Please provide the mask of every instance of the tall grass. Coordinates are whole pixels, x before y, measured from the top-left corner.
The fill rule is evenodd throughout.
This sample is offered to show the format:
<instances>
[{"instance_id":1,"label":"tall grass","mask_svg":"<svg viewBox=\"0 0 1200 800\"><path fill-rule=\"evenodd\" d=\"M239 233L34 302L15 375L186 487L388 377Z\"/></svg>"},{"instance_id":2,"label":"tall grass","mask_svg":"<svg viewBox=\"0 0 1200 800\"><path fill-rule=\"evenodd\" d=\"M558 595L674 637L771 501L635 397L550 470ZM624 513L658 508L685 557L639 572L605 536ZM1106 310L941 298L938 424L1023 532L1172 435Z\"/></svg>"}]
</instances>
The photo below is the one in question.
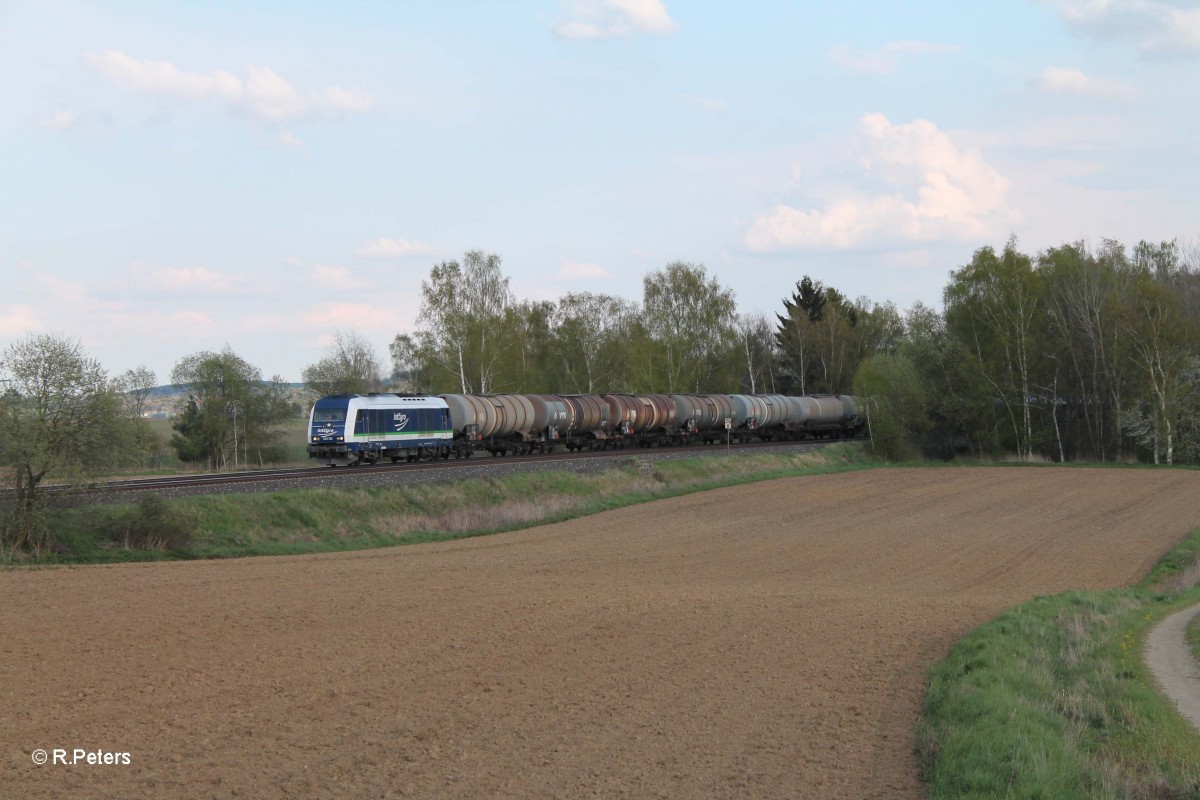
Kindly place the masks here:
<instances>
[{"instance_id":1,"label":"tall grass","mask_svg":"<svg viewBox=\"0 0 1200 800\"><path fill-rule=\"evenodd\" d=\"M1196 568L1200 534L1197 530L1160 561L1138 587L1101 592L1071 592L1039 598L1015 608L972 632L953 647L947 658L930 670L923 716L917 730L920 760L933 798L1200 798L1200 737L1157 692L1141 656L1144 636L1150 627L1169 612L1200 599Z\"/></svg>"}]
</instances>

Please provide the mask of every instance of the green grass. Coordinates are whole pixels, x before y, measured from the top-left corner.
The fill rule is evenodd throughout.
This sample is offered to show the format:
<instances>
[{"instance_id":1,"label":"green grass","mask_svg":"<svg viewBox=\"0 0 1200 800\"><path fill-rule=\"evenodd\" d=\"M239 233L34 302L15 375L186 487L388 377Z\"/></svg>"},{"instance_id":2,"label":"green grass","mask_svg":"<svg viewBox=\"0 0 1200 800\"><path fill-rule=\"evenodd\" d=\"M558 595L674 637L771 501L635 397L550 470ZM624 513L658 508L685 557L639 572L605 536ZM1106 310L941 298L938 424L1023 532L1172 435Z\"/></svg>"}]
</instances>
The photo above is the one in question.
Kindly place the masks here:
<instances>
[{"instance_id":1,"label":"green grass","mask_svg":"<svg viewBox=\"0 0 1200 800\"><path fill-rule=\"evenodd\" d=\"M123 505L95 505L58 514L52 519L58 549L41 560L54 563L80 563L167 558L206 558L338 551L462 538L564 520L651 500L766 479L860 469L881 464L863 454L859 445L843 443L811 453L737 455L648 462L648 469L639 468L635 456L619 469L582 474L558 470L511 474L500 477L380 488L290 490L285 492L195 496L169 501L172 511L187 520L194 534L187 548L170 551L129 550L121 533L130 526L137 510Z\"/></svg>"},{"instance_id":2,"label":"green grass","mask_svg":"<svg viewBox=\"0 0 1200 800\"><path fill-rule=\"evenodd\" d=\"M930 671L923 716L917 728L919 756L933 798L1200 798L1200 736L1155 690L1142 657L1143 640L1150 627L1168 613L1200 600L1195 574L1200 554L1200 534L1197 530L1160 561L1139 586L1102 592L1070 592L1036 599L1011 610L967 635Z\"/></svg>"}]
</instances>

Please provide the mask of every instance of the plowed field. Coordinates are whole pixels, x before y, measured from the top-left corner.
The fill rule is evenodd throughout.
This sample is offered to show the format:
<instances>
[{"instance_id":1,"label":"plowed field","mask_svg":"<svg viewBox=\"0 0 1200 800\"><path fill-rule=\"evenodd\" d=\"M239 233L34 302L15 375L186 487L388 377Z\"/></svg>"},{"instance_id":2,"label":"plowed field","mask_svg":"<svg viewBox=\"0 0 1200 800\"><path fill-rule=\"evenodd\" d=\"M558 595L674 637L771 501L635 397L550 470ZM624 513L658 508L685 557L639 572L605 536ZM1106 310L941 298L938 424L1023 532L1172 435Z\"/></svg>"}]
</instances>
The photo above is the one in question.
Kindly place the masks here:
<instances>
[{"instance_id":1,"label":"plowed field","mask_svg":"<svg viewBox=\"0 0 1200 800\"><path fill-rule=\"evenodd\" d=\"M451 543L322 556L0 572L0 797L512 797L920 798L911 731L921 703L923 671L969 628L1036 594L1130 583L1200 521L1200 473L1172 471L980 468L876 471L775 481L662 501L532 530ZM130 765L33 765L34 748L130 753Z\"/></svg>"}]
</instances>

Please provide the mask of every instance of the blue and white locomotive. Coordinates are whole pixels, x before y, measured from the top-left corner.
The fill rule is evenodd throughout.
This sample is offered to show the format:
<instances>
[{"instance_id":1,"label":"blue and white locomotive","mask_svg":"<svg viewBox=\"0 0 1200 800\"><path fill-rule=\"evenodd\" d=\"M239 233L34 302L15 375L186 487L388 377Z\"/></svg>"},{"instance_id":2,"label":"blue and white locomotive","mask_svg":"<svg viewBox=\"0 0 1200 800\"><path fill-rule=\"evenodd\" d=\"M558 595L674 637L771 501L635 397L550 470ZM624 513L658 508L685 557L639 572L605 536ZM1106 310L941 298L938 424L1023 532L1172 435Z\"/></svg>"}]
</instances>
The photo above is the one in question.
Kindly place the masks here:
<instances>
[{"instance_id":1,"label":"blue and white locomotive","mask_svg":"<svg viewBox=\"0 0 1200 800\"><path fill-rule=\"evenodd\" d=\"M441 397L405 396L390 394L325 396L315 403L310 415L309 456L321 463L332 465L370 464L389 459L394 462L449 456L454 441L448 404Z\"/></svg>"}]
</instances>

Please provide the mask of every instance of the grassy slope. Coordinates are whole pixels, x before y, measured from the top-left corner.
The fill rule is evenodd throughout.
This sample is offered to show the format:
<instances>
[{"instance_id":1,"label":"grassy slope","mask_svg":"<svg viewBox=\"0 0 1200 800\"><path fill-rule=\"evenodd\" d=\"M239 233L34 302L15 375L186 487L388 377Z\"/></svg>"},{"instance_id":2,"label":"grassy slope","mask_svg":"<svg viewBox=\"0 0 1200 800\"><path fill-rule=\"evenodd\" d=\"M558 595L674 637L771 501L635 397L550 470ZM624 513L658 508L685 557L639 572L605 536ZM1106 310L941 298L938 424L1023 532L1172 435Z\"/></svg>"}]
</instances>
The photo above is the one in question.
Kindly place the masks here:
<instances>
[{"instance_id":1,"label":"grassy slope","mask_svg":"<svg viewBox=\"0 0 1200 800\"><path fill-rule=\"evenodd\" d=\"M172 557L220 557L336 551L459 538L568 519L654 499L777 477L845 471L879 464L863 455L860 446L847 444L808 453L741 455L653 462L652 470L644 473L630 463L621 468L586 474L558 471L521 473L494 478L384 488L295 490L272 493L209 495L170 501L173 511L188 520L195 534L185 551L172 553L128 549L119 543L135 512L130 506L94 506L59 516L56 533L64 548L50 560L77 563Z\"/></svg>"},{"instance_id":2,"label":"grassy slope","mask_svg":"<svg viewBox=\"0 0 1200 800\"><path fill-rule=\"evenodd\" d=\"M1200 798L1200 737L1156 691L1142 657L1143 640L1150 627L1168 613L1200 599L1200 587L1195 585L1195 565L1200 562L1200 534L1197 530L1160 561L1137 587L1101 592L1071 592L1033 599L975 630L953 647L948 657L930 670L924 714L918 728L919 751L932 798Z\"/></svg>"}]
</instances>

